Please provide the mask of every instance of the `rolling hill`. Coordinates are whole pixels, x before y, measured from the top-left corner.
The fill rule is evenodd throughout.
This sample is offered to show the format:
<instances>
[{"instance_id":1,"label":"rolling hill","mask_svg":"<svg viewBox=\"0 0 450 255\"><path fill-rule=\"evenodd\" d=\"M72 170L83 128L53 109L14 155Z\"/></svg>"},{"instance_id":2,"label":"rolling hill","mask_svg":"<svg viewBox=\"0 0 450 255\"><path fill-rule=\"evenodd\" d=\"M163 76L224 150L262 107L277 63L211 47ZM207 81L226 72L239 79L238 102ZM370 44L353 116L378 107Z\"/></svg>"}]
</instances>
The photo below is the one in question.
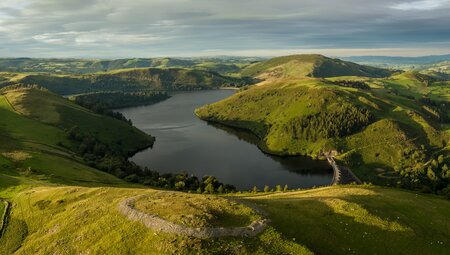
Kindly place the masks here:
<instances>
[{"instance_id":1,"label":"rolling hill","mask_svg":"<svg viewBox=\"0 0 450 255\"><path fill-rule=\"evenodd\" d=\"M120 69L143 68L191 68L217 72L222 74L235 73L239 71L241 67L247 65L256 60L260 60L260 58L234 57L225 57L205 58L137 58L115 59L82 59L66 58L62 59L58 58L0 58L0 72L41 72L59 74L83 74L110 71Z\"/></svg>"},{"instance_id":2,"label":"rolling hill","mask_svg":"<svg viewBox=\"0 0 450 255\"><path fill-rule=\"evenodd\" d=\"M319 55L292 55L290 56L278 57L250 65L244 68L241 73L244 76L258 77L262 79L294 78L311 77L318 77L351 76L376 77L384 77L389 76L392 72L387 70L368 66L364 66L349 62L343 61L339 59L334 59Z\"/></svg>"},{"instance_id":3,"label":"rolling hill","mask_svg":"<svg viewBox=\"0 0 450 255\"><path fill-rule=\"evenodd\" d=\"M447 177L433 177L440 185L430 184L427 175L427 164L441 154L449 160L448 153L450 139L449 120L449 83L438 81L426 75L412 72L399 73L387 78L377 78L345 76L346 72L340 73L335 69L337 77L321 78L285 76L271 79L245 89L225 100L196 109L196 114L202 119L252 131L260 138L259 148L269 153L281 155L308 155L316 158L324 151L336 150L342 162L350 166L362 180L388 185L404 185L401 176L407 176L406 186L415 188L430 187L447 187L448 183ZM293 60L288 62L295 71L305 67L296 61L298 56L284 58ZM441 164L430 175L446 176L446 170L440 170ZM411 182L423 178L423 183L416 187ZM277 58L266 63L277 63L281 59ZM318 56L307 56L314 59ZM265 63L255 65L261 67Z\"/></svg>"},{"instance_id":4,"label":"rolling hill","mask_svg":"<svg viewBox=\"0 0 450 255\"><path fill-rule=\"evenodd\" d=\"M22 74L19 76L9 73L3 73L4 81L0 83L0 87L14 84L37 85L46 88L55 93L63 95L76 94L89 92L110 91L127 91L132 92L137 91L160 90L169 91L188 90L212 89L227 86L239 86L248 84L248 80L223 76L217 73L208 71L175 68L171 69L147 68L129 69L117 70L109 72L84 75L65 75L43 74Z\"/></svg>"}]
</instances>

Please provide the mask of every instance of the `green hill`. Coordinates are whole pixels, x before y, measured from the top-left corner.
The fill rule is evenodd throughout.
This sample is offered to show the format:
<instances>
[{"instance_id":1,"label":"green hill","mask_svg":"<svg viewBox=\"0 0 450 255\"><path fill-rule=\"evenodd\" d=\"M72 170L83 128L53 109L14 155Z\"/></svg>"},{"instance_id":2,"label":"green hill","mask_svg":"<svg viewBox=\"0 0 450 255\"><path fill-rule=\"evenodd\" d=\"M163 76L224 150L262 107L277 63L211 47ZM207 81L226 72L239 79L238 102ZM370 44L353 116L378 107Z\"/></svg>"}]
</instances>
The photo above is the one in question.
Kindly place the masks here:
<instances>
[{"instance_id":1,"label":"green hill","mask_svg":"<svg viewBox=\"0 0 450 255\"><path fill-rule=\"evenodd\" d=\"M136 69L127 69L115 70L110 72L81 75L64 75L31 73L27 74L15 75L8 73L1 73L0 77L3 77L3 82L0 81L0 87L19 83L27 85L37 85L46 88L55 93L63 95L84 93L88 92L111 91L127 91L132 92L136 91L157 90L166 90L164 91L215 89L228 86L241 86L249 83L248 79L235 78L224 76L214 72L209 71L178 68L163 69L159 68L138 68Z\"/></svg>"},{"instance_id":2,"label":"green hill","mask_svg":"<svg viewBox=\"0 0 450 255\"><path fill-rule=\"evenodd\" d=\"M317 157L324 151L335 150L341 154L340 158L345 164L349 165L362 180L383 184L398 185L404 181L400 176L405 177L407 186L416 186L413 180L420 184L413 188L430 187L444 187L448 186L447 171L440 169L444 163L432 170L436 172L435 184L431 184L427 175L427 161L438 155L448 155L444 148L449 146L450 137L449 122L449 102L445 101L446 91L450 86L431 83L426 87L421 80L411 79L404 75L390 79L374 79L350 77L323 79L279 79L259 84L242 91L222 101L197 109L196 114L203 119L231 126L250 130L260 138L259 147L266 152L281 155L306 155ZM415 84L403 90L409 94L395 92L393 87L400 88L406 84ZM422 88L435 87L433 97L428 97L428 90Z\"/></svg>"},{"instance_id":3,"label":"green hill","mask_svg":"<svg viewBox=\"0 0 450 255\"><path fill-rule=\"evenodd\" d=\"M273 78L292 78L315 77L355 76L372 77L385 77L390 75L391 71L384 69L360 65L350 62L343 61L339 59L334 59L319 55L293 55L281 57L273 58L269 60L253 64L244 68L241 74L244 76L259 77L264 79Z\"/></svg>"},{"instance_id":4,"label":"green hill","mask_svg":"<svg viewBox=\"0 0 450 255\"><path fill-rule=\"evenodd\" d=\"M36 179L59 183L72 183L83 184L102 183L123 184L121 180L88 166L78 155L78 145L75 141L68 139L67 130L77 126L81 133L88 135L94 135L101 143L113 148L122 150L126 153L132 153L138 150L152 145L153 139L139 130L122 121L96 114L69 101L51 93L37 89L20 88L3 91L0 97L0 133L2 141L0 145L0 156L1 174L7 174L15 177Z\"/></svg>"}]
</instances>

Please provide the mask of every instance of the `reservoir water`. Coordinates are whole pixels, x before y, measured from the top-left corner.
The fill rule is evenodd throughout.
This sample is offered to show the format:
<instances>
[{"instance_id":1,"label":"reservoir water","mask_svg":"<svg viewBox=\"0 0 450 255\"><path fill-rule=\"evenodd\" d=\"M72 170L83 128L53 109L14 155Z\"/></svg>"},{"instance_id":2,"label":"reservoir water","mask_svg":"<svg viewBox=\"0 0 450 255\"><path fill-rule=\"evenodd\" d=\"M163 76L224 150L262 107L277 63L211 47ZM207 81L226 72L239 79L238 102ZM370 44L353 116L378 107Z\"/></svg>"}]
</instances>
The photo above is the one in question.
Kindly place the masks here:
<instances>
[{"instance_id":1,"label":"reservoir water","mask_svg":"<svg viewBox=\"0 0 450 255\"><path fill-rule=\"evenodd\" d=\"M135 154L131 160L142 166L146 166L161 173L186 171L199 177L210 175L217 177L221 182L234 185L239 189L251 189L254 185L261 189L266 185L273 187L278 184L283 186L287 184L290 188L308 188L314 186L328 185L332 178L332 169L325 161L319 161L306 157L280 157L268 155L260 151L254 143L256 137L246 132L210 124L197 118L194 114L194 110L200 106L218 101L231 95L235 92L231 90L211 90L209 91L185 92L173 94L171 98L153 105L122 109L118 110L132 121L136 127L156 137L156 141L153 147Z\"/></svg>"}]
</instances>

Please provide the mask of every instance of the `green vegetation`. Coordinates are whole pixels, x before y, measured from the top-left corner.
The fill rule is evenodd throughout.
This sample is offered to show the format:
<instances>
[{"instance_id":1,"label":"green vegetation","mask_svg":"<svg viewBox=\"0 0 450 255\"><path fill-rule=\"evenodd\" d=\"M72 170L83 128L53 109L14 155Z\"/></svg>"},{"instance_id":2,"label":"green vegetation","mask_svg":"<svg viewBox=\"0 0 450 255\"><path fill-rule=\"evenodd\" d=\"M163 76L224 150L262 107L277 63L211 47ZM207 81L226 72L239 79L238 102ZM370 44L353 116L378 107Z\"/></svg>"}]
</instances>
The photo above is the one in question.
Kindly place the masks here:
<instances>
[{"instance_id":1,"label":"green vegetation","mask_svg":"<svg viewBox=\"0 0 450 255\"><path fill-rule=\"evenodd\" d=\"M317 254L399 254L403 253L414 254L445 254L450 247L448 241L450 226L446 218L450 206L448 202L432 196L421 195L396 190L371 187L360 187L342 186L303 191L299 192L278 193L271 195L259 196L250 198L263 206L270 214L274 227L283 233L286 237L304 245Z\"/></svg>"},{"instance_id":2,"label":"green vegetation","mask_svg":"<svg viewBox=\"0 0 450 255\"><path fill-rule=\"evenodd\" d=\"M130 107L135 106L153 104L159 102L168 98L170 96L164 92L132 92L128 93L120 92L99 92L95 93L83 94L69 97L70 100L82 106L90 109L96 112L102 112L107 109L113 109Z\"/></svg>"},{"instance_id":3,"label":"green vegetation","mask_svg":"<svg viewBox=\"0 0 450 255\"><path fill-rule=\"evenodd\" d=\"M256 188L249 192L232 193L235 187L220 183L216 178L207 176L201 179L185 174L162 174L136 165L126 160L129 155L152 144L153 138L122 121L96 113L37 86L31 85L3 88L0 93L0 196L12 203L7 225L0 242L0 254L94 253L109 254L398 254L447 254L450 249L448 215L450 204L439 196L368 185L329 187L289 192L287 186L264 187L263 193ZM294 79L297 68L292 60L286 67L292 68L283 79L269 80L251 87L246 87L228 99L197 109L196 114L201 118L253 131L260 139L259 147L268 152L283 155L305 154L318 157L323 151L336 150L339 154L337 160L349 166L363 180L444 195L450 195L449 83L426 75L414 73L398 73L388 78L346 76L325 78L302 77ZM173 222L193 227L225 227L244 226L260 217L247 203L251 203L267 213L270 221L269 227L256 237L240 237L213 239L201 239L180 235L162 233L137 222L129 220L117 210L119 203L131 197L138 197L134 206L138 209ZM123 102L118 99L128 101L137 94L88 94L80 97L94 105L104 99L104 109ZM152 79L143 71L117 71L118 77L135 76L140 80ZM4 84L25 78L18 74L2 74ZM171 59L161 59L161 64L185 64ZM156 190L147 186L178 190L183 192ZM135 59L130 64L146 64L145 60ZM353 71L339 74L355 75ZM67 87L81 85L75 82Z\"/></svg>"},{"instance_id":4,"label":"green vegetation","mask_svg":"<svg viewBox=\"0 0 450 255\"><path fill-rule=\"evenodd\" d=\"M362 180L379 184L394 185L447 195L450 183L446 171L440 170L444 165L437 166L429 172L427 168L431 161L441 155L448 161L445 148L449 146L450 139L449 120L449 96L450 83L439 81L429 76L415 72L395 73L389 78L378 78L347 76L326 78L297 78L286 73L251 87L243 89L238 93L222 101L197 109L196 113L201 119L250 130L260 138L259 147L266 152L281 155L307 155L319 158L324 151L336 150L340 154L337 158L350 167ZM262 71L281 65L302 66L298 59L313 60L321 57L312 55L277 58L254 65ZM301 77L306 75L297 69L293 71ZM316 72L317 66L312 66L310 73ZM347 71L333 75L348 75ZM259 71L254 71L253 75L260 75ZM337 73L341 69L334 69Z\"/></svg>"},{"instance_id":5,"label":"green vegetation","mask_svg":"<svg viewBox=\"0 0 450 255\"><path fill-rule=\"evenodd\" d=\"M16 84L33 85L38 85L60 95L68 95L92 92L112 91L133 92L137 92L153 90L162 91L192 90L211 89L232 86L241 86L250 83L251 79L236 78L222 75L211 71L198 70L186 68L171 68L167 69L155 68L137 68L133 69L124 69L101 73L78 75L62 75L58 74L30 73L19 78L6 73L0 76L6 81L0 82L0 87Z\"/></svg>"},{"instance_id":6,"label":"green vegetation","mask_svg":"<svg viewBox=\"0 0 450 255\"><path fill-rule=\"evenodd\" d=\"M0 58L0 71L7 72L41 72L52 73L75 74L80 74L110 71L119 69L134 68L183 68L188 67L197 69L217 72L222 74L239 72L242 66L245 66L260 58L232 57L224 57L222 58L185 58L181 59L171 58L144 58L122 59L109 60L95 59L51 59L29 58Z\"/></svg>"},{"instance_id":7,"label":"green vegetation","mask_svg":"<svg viewBox=\"0 0 450 255\"><path fill-rule=\"evenodd\" d=\"M433 196L416 194L397 190L366 186L341 186L293 192L262 194L243 193L239 198L256 204L268 212L271 223L269 228L255 238L228 238L200 240L196 238L162 233L147 228L141 223L130 221L116 210L118 203L127 198L139 195L147 195L156 199L145 199L138 201L138 206L167 219L186 224L199 225L207 223L222 226L241 224L256 216L244 206L226 202L222 203L222 198L203 195L124 188L53 187L43 186L24 190L14 194L12 199L18 209L12 211L12 219L22 222L22 226L27 228L16 254L58 252L77 253L86 252L146 254L171 253L232 254L348 254L349 250L357 254L370 253L397 254L404 251L410 254L445 254L450 247L448 241L449 226L447 220L447 213L450 209L448 202ZM231 214L224 214L213 210L216 206ZM171 206L163 207L157 202L161 201ZM200 215L191 219L181 215L192 215ZM0 250L3 254L6 246L0 245ZM13 240L1 238L1 242ZM200 212L207 209L206 215Z\"/></svg>"}]
</instances>

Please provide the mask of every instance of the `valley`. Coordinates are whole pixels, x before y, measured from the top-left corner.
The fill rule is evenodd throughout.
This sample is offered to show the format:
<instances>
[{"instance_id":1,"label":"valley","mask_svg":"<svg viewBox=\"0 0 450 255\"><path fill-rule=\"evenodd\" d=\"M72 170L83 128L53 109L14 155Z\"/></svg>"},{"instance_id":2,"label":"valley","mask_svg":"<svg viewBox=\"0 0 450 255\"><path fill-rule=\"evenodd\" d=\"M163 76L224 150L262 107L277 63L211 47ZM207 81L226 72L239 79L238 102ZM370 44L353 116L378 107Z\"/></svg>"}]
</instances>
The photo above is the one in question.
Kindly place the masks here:
<instances>
[{"instance_id":1,"label":"valley","mask_svg":"<svg viewBox=\"0 0 450 255\"><path fill-rule=\"evenodd\" d=\"M74 73L44 72L40 69L15 68L0 75L0 197L12 205L2 221L6 223L0 238L0 254L92 253L97 254L359 254L445 254L450 248L449 237L450 153L450 81L417 71L405 71L366 66L318 55L294 55L270 59L208 60L189 62L166 59L183 67L153 66L146 60L139 68L104 70L90 67L74 70L73 64L85 62L72 60L64 67ZM339 166L348 167L363 184L331 185L333 175L325 155L332 155ZM240 234L220 237L203 233L221 228L245 230ZM248 226L263 219L265 226L254 233ZM235 90L218 90L226 86Z\"/></svg>"}]
</instances>

